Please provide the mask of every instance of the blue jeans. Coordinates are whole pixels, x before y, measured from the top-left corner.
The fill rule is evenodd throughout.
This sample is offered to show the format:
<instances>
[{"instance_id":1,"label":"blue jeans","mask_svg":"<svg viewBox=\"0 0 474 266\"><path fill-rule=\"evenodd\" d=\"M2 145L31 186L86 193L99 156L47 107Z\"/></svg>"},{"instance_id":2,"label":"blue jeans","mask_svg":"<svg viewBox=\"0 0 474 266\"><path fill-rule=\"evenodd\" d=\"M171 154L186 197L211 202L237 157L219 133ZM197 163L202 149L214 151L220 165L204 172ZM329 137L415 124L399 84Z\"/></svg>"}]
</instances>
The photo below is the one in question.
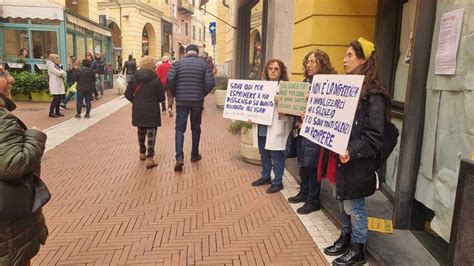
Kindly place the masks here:
<instances>
[{"instance_id":1,"label":"blue jeans","mask_svg":"<svg viewBox=\"0 0 474 266\"><path fill-rule=\"evenodd\" d=\"M69 92L69 93L65 98L63 101L64 105L65 105L77 94L73 92Z\"/></svg>"},{"instance_id":2,"label":"blue jeans","mask_svg":"<svg viewBox=\"0 0 474 266\"><path fill-rule=\"evenodd\" d=\"M351 242L364 244L367 242L368 226L368 219L366 210L365 205L365 198L359 198L357 199L345 200L341 202L342 207L341 216L342 232L345 234L351 233Z\"/></svg>"},{"instance_id":3,"label":"blue jeans","mask_svg":"<svg viewBox=\"0 0 474 266\"><path fill-rule=\"evenodd\" d=\"M77 114L81 114L83 100L85 99L86 109L86 114L89 114L91 109L91 105L92 93L88 93L84 94L80 92L77 92L77 99L76 106Z\"/></svg>"},{"instance_id":4,"label":"blue jeans","mask_svg":"<svg viewBox=\"0 0 474 266\"><path fill-rule=\"evenodd\" d=\"M184 134L186 131L188 116L189 114L191 120L192 140L192 147L191 158L197 158L199 155L199 146L201 131L201 121L203 109L202 105L198 107L184 106L176 106L176 117L175 136L175 140L176 160L180 161L184 160L183 148L184 146Z\"/></svg>"},{"instance_id":5,"label":"blue jeans","mask_svg":"<svg viewBox=\"0 0 474 266\"><path fill-rule=\"evenodd\" d=\"M317 178L317 167L299 167L299 174L301 179L300 190L301 193L307 196L306 202L319 207L320 201L320 195L321 185Z\"/></svg>"},{"instance_id":6,"label":"blue jeans","mask_svg":"<svg viewBox=\"0 0 474 266\"><path fill-rule=\"evenodd\" d=\"M272 158L273 160L273 170L275 177L272 182L272 184L277 185L282 185L282 179L284 171L284 151L274 151L265 149L266 137L258 136L258 146L261 157L262 165L261 179L267 180L270 179L272 167Z\"/></svg>"},{"instance_id":7,"label":"blue jeans","mask_svg":"<svg viewBox=\"0 0 474 266\"><path fill-rule=\"evenodd\" d=\"M104 74L98 74L98 77L96 83L96 87L98 92L98 94L99 92L102 97L104 94Z\"/></svg>"}]
</instances>

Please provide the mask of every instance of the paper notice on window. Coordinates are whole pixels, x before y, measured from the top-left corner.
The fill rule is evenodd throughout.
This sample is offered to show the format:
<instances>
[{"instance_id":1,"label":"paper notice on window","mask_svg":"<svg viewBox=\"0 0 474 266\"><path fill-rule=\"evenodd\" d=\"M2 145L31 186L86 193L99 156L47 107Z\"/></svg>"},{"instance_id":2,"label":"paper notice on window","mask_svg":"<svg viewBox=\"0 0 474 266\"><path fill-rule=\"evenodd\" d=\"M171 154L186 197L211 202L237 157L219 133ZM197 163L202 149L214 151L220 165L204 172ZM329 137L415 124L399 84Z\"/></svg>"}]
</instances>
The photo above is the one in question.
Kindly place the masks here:
<instances>
[{"instance_id":1,"label":"paper notice on window","mask_svg":"<svg viewBox=\"0 0 474 266\"><path fill-rule=\"evenodd\" d=\"M440 28L438 42L438 47L435 59L435 74L440 75L454 75L456 71L456 57L458 49L464 13L464 9L459 9L443 14L441 18Z\"/></svg>"}]
</instances>

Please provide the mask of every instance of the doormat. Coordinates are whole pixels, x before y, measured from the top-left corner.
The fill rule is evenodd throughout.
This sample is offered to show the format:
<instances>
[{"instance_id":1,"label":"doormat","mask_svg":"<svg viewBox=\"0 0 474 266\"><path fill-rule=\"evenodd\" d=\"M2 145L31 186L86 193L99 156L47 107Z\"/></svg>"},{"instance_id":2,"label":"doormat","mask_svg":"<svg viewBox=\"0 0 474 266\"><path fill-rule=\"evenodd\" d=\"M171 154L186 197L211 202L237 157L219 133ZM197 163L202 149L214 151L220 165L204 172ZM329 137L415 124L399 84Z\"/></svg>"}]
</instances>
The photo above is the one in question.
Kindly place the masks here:
<instances>
[{"instance_id":1,"label":"doormat","mask_svg":"<svg viewBox=\"0 0 474 266\"><path fill-rule=\"evenodd\" d=\"M393 232L393 225L392 220L388 220L372 217L368 217L368 229L372 231L375 231L384 233L388 233L392 234Z\"/></svg>"}]
</instances>

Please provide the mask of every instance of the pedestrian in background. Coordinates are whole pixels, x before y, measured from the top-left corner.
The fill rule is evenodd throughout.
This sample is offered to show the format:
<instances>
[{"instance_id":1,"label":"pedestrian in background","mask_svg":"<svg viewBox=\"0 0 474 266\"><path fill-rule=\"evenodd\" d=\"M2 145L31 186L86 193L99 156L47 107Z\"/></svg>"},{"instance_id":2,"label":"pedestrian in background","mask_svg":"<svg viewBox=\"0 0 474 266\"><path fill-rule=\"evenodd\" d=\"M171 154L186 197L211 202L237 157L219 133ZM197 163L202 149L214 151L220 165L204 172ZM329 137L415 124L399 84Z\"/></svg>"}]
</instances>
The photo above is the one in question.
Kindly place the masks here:
<instances>
[{"instance_id":1,"label":"pedestrian in background","mask_svg":"<svg viewBox=\"0 0 474 266\"><path fill-rule=\"evenodd\" d=\"M130 81L124 94L127 99L132 103L132 125L138 128L139 156L140 160L146 160L146 168L149 169L158 165L154 160L155 151L154 149L156 140L157 128L161 126L160 102L165 101L165 91L160 81L155 74L156 59L150 56L143 56L140 62L140 68L133 76Z\"/></svg>"},{"instance_id":2,"label":"pedestrian in background","mask_svg":"<svg viewBox=\"0 0 474 266\"><path fill-rule=\"evenodd\" d=\"M391 99L386 88L379 80L375 45L362 37L355 41L351 42L347 50L343 61L346 74L354 74L365 75L356 112L353 123L347 150L344 154L339 154L339 163L334 162L337 166L336 177L336 197L341 203L341 216L342 232L338 240L331 246L324 249L324 253L331 256L343 255L333 261L333 265L357 265L366 263L365 246L367 241L368 225L365 198L373 194L376 189L376 153L382 149L385 119L389 116ZM327 168L332 167L327 164Z\"/></svg>"},{"instance_id":3,"label":"pedestrian in background","mask_svg":"<svg viewBox=\"0 0 474 266\"><path fill-rule=\"evenodd\" d=\"M78 82L77 87L76 108L77 112L75 117L81 119L82 105L83 101L85 101L86 108L86 112L84 118L88 119L90 116L92 96L95 87L96 81L96 73L92 66L92 60L87 60L87 59L82 62L83 67L79 70L76 76L76 81Z\"/></svg>"},{"instance_id":4,"label":"pedestrian in background","mask_svg":"<svg viewBox=\"0 0 474 266\"><path fill-rule=\"evenodd\" d=\"M288 198L288 202L293 204L304 202L303 206L297 209L297 213L302 214L308 214L312 212L320 210L320 195L321 185L316 176L321 146L299 135L303 119L300 117L293 117L295 119L292 132L296 142L296 153L299 166L300 186L300 190L297 195ZM334 68L331 64L329 57L326 53L318 49L308 52L303 60L303 66L305 79L302 81L311 83L314 75L319 74L337 74Z\"/></svg>"},{"instance_id":5,"label":"pedestrian in background","mask_svg":"<svg viewBox=\"0 0 474 266\"><path fill-rule=\"evenodd\" d=\"M183 148L184 144L184 134L186 130L187 121L189 115L191 120L192 140L191 162L196 162L202 159L199 149L199 145L201 132L201 122L203 109L204 99L213 88L215 84L215 80L207 63L198 57L199 49L196 45L190 44L185 48L186 55L181 59L173 63L167 75L167 85L175 99L176 103L176 125L175 142L176 158L175 171L182 171L184 160Z\"/></svg>"},{"instance_id":6,"label":"pedestrian in background","mask_svg":"<svg viewBox=\"0 0 474 266\"><path fill-rule=\"evenodd\" d=\"M95 63L95 67L97 71L96 80L96 87L98 94L99 95L95 98L99 98L103 97L104 93L104 83L105 71L106 63L105 59L100 52L97 51L95 54L95 58L94 59Z\"/></svg>"},{"instance_id":7,"label":"pedestrian in background","mask_svg":"<svg viewBox=\"0 0 474 266\"><path fill-rule=\"evenodd\" d=\"M51 53L46 64L49 78L49 89L50 93L53 97L52 101L50 105L49 116L55 118L64 116L59 110L62 96L65 94L65 90L64 85L63 78L67 73L59 67L60 59L58 55Z\"/></svg>"},{"instance_id":8,"label":"pedestrian in background","mask_svg":"<svg viewBox=\"0 0 474 266\"><path fill-rule=\"evenodd\" d=\"M270 126L258 124L253 125L253 143L257 143L261 158L262 164L262 169L260 178L252 182L252 186L260 186L268 184L272 185L265 191L268 193L275 193L283 189L284 187L282 182L284 170L284 156L287 138L291 128L290 117L283 114L279 115L275 106L273 116L272 123ZM289 81L288 76L287 69L284 63L277 59L270 59L266 64L263 72L264 80L273 81ZM271 173L273 169L274 177L271 181ZM277 105L277 96L275 102Z\"/></svg>"},{"instance_id":9,"label":"pedestrian in background","mask_svg":"<svg viewBox=\"0 0 474 266\"><path fill-rule=\"evenodd\" d=\"M124 66L122 70L122 76L125 72L126 74L126 79L127 85L133 75L137 70L137 66L135 60L134 60L132 55L130 55L129 54L128 59L124 64Z\"/></svg>"},{"instance_id":10,"label":"pedestrian in background","mask_svg":"<svg viewBox=\"0 0 474 266\"><path fill-rule=\"evenodd\" d=\"M168 114L171 118L173 116L172 107L173 109L174 98L169 89L167 85L167 75L171 67L171 63L169 61L169 57L167 56L163 56L162 58L162 62L158 67L156 71L156 74L160 80L162 85L165 89L168 103L168 109L167 107ZM162 112L164 113L166 110L166 103L162 101Z\"/></svg>"},{"instance_id":11,"label":"pedestrian in background","mask_svg":"<svg viewBox=\"0 0 474 266\"><path fill-rule=\"evenodd\" d=\"M68 88L71 88L76 81L77 79L78 72L77 65L77 61L76 57L72 56L70 56L68 60L67 71L66 70L67 76L67 82ZM68 111L67 104L76 94L76 92L70 90L68 94L63 100L63 103L59 106L62 108Z\"/></svg>"},{"instance_id":12,"label":"pedestrian in background","mask_svg":"<svg viewBox=\"0 0 474 266\"><path fill-rule=\"evenodd\" d=\"M0 64L0 140L0 180L3 182L16 182L23 178L28 174L33 172L39 175L41 159L45 148L46 138L46 134L38 130L32 129L27 129L23 122L11 113L17 106L9 99L10 95L9 91L14 81L13 77L9 76ZM30 260L39 252L40 246L45 244L48 235L48 231L41 207L35 211L21 218L11 219L7 217L0 217L0 265L30 265ZM12 205L9 199L5 199L5 195L10 195L2 189L7 189L0 185L1 208L5 208L6 205ZM10 199L15 205L18 204L15 208L20 208L21 204L14 199Z\"/></svg>"}]
</instances>

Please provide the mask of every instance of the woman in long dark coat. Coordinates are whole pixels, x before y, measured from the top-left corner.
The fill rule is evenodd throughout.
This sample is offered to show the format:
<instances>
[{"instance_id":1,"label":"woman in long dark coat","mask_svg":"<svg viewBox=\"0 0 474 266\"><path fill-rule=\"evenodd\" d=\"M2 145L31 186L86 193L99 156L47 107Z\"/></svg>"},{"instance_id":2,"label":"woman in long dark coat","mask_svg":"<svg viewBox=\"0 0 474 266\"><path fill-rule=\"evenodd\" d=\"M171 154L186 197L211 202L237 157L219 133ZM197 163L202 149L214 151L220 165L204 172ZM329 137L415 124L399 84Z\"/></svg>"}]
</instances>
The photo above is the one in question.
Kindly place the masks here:
<instances>
[{"instance_id":1,"label":"woman in long dark coat","mask_svg":"<svg viewBox=\"0 0 474 266\"><path fill-rule=\"evenodd\" d=\"M157 165L153 158L155 154L154 149L157 131L157 127L161 126L161 113L160 103L165 100L165 91L159 79L155 73L156 59L150 56L144 56L140 62L140 70L136 71L129 83L124 94L127 99L133 104L132 109L132 125L138 128L139 156L140 160L146 160L146 169L155 167ZM144 143L147 137L146 144Z\"/></svg>"}]
</instances>

